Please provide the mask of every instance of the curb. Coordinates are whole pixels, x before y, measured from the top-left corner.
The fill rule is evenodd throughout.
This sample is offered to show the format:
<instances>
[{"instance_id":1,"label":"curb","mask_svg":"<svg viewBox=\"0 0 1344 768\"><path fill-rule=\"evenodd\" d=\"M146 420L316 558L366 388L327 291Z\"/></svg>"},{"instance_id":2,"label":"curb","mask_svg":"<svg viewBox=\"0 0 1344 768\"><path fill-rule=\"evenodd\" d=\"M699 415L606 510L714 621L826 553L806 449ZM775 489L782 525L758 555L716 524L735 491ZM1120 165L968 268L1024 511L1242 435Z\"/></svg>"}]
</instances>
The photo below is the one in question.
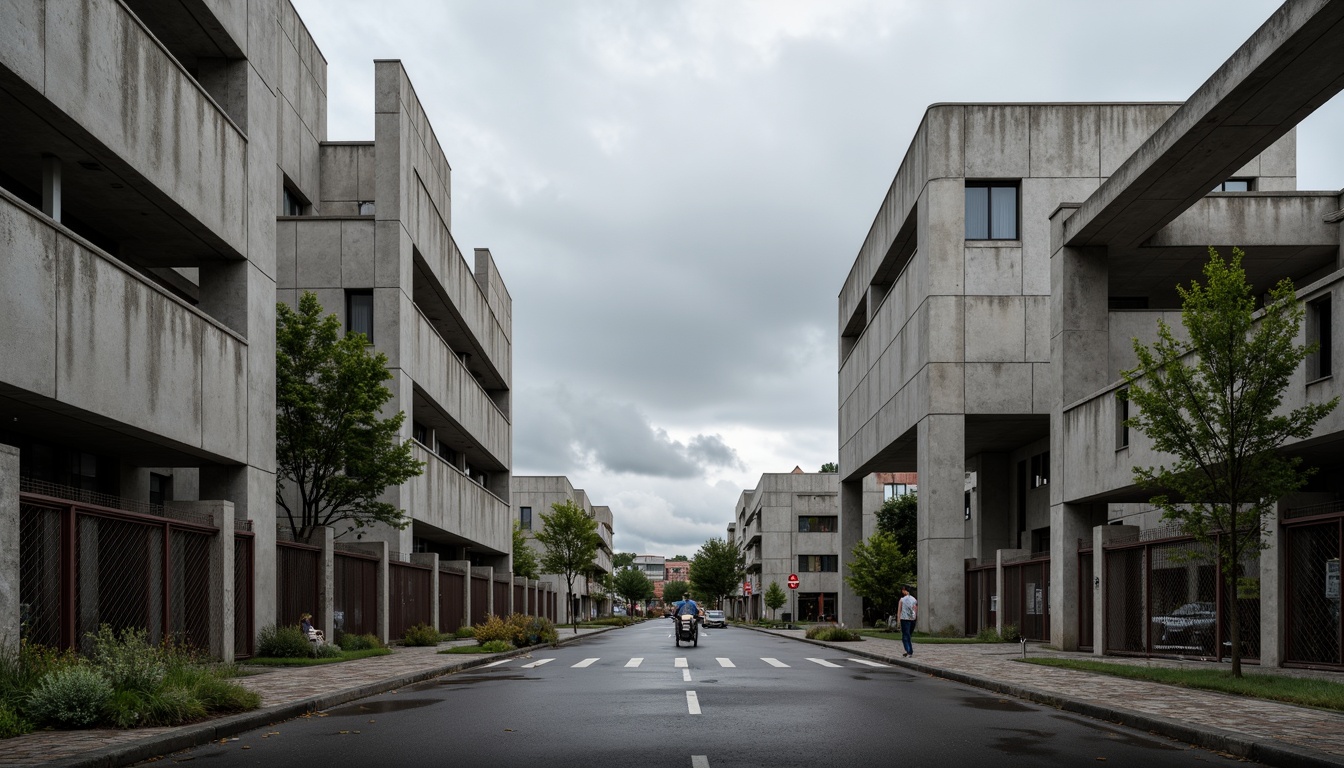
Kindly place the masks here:
<instances>
[{"instance_id":1,"label":"curb","mask_svg":"<svg viewBox=\"0 0 1344 768\"><path fill-rule=\"evenodd\" d=\"M782 634L774 630L738 625L752 630L835 650L842 650L853 655L887 663L937 677L1053 707L1057 709L1165 736L1203 748L1247 758L1281 768L1337 768L1344 765L1344 759L1321 752L1265 740L1248 738L1240 734L1206 726L1195 726L1185 722L1117 707L1105 706L1067 696L994 680L837 643L830 643Z\"/></svg>"},{"instance_id":2,"label":"curb","mask_svg":"<svg viewBox=\"0 0 1344 768\"><path fill-rule=\"evenodd\" d=\"M179 727L134 741L94 750L45 764L54 768L117 768L209 743L225 737L251 730L442 676L460 672L505 658L511 658L554 646L539 644L472 660L452 663L331 693ZM554 647L572 643L619 628L610 627L567 637L561 636Z\"/></svg>"}]
</instances>

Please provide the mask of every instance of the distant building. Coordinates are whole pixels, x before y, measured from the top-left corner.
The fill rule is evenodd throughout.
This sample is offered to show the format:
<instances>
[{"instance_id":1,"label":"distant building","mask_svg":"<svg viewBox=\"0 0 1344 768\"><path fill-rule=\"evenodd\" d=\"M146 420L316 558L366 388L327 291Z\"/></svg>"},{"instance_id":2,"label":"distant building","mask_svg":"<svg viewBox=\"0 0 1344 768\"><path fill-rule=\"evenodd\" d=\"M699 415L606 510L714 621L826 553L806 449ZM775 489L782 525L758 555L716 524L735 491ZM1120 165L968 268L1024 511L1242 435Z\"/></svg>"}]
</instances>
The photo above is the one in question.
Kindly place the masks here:
<instances>
[{"instance_id":1,"label":"distant building","mask_svg":"<svg viewBox=\"0 0 1344 768\"><path fill-rule=\"evenodd\" d=\"M515 517L528 539L528 545L536 549L539 559L545 548L535 539L536 533L543 529L542 513L552 514L551 504L570 502L581 508L598 523L597 529L602 541L595 563L596 569L591 580L583 575L575 578L572 602L579 618L609 614L612 607L611 596L603 593L598 579L613 572L612 559L613 516L610 507L592 504L584 489L575 489L565 476L513 476L511 484L511 494ZM565 605L566 584L561 574L543 574L541 579L560 595L559 622L570 622L570 607Z\"/></svg>"}]
</instances>

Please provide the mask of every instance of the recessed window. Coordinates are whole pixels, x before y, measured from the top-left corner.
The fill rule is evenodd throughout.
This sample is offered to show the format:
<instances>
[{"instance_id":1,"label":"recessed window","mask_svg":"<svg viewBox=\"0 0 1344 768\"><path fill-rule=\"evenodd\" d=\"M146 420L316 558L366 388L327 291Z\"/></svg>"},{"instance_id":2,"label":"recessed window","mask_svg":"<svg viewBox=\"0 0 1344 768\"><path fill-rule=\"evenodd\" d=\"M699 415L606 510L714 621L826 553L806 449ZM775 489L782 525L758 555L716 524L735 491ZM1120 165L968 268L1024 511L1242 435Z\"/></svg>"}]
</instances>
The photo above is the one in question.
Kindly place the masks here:
<instances>
[{"instance_id":1,"label":"recessed window","mask_svg":"<svg viewBox=\"0 0 1344 768\"><path fill-rule=\"evenodd\" d=\"M532 530L532 508L529 506L522 506L520 509L520 526L522 530Z\"/></svg>"},{"instance_id":2,"label":"recessed window","mask_svg":"<svg viewBox=\"0 0 1344 768\"><path fill-rule=\"evenodd\" d=\"M362 216L372 216L375 212L375 204L371 201L363 201L358 203L358 213Z\"/></svg>"},{"instance_id":3,"label":"recessed window","mask_svg":"<svg viewBox=\"0 0 1344 768\"><path fill-rule=\"evenodd\" d=\"M428 445L428 430L424 425L418 422L413 422L412 428L413 434L413 439L422 444L423 445Z\"/></svg>"},{"instance_id":4,"label":"recessed window","mask_svg":"<svg viewBox=\"0 0 1344 768\"><path fill-rule=\"evenodd\" d=\"M172 476L155 473L150 473L149 478L149 500L151 504L161 506L172 498Z\"/></svg>"},{"instance_id":5,"label":"recessed window","mask_svg":"<svg viewBox=\"0 0 1344 768\"><path fill-rule=\"evenodd\" d=\"M347 290L346 294L347 306L347 333L362 333L370 344L374 343L373 324L373 294L370 288L360 290Z\"/></svg>"},{"instance_id":6,"label":"recessed window","mask_svg":"<svg viewBox=\"0 0 1344 768\"><path fill-rule=\"evenodd\" d=\"M1254 178L1231 178L1216 186L1212 191L1215 192L1248 192L1253 191L1254 185Z\"/></svg>"},{"instance_id":7,"label":"recessed window","mask_svg":"<svg viewBox=\"0 0 1344 768\"><path fill-rule=\"evenodd\" d=\"M800 516L798 519L798 532L819 532L832 533L838 530L838 516Z\"/></svg>"},{"instance_id":8,"label":"recessed window","mask_svg":"<svg viewBox=\"0 0 1344 768\"><path fill-rule=\"evenodd\" d=\"M799 572L834 572L838 571L838 555L798 555L798 568Z\"/></svg>"},{"instance_id":9,"label":"recessed window","mask_svg":"<svg viewBox=\"0 0 1344 768\"><path fill-rule=\"evenodd\" d=\"M304 203L300 196L286 185L282 192L282 215L287 216L299 216L303 215Z\"/></svg>"},{"instance_id":10,"label":"recessed window","mask_svg":"<svg viewBox=\"0 0 1344 768\"><path fill-rule=\"evenodd\" d=\"M1308 373L1309 381L1332 376L1332 316L1331 295L1326 295L1318 299L1308 302L1307 306L1308 310L1307 326L1308 340L1319 345L1317 350L1308 361Z\"/></svg>"},{"instance_id":11,"label":"recessed window","mask_svg":"<svg viewBox=\"0 0 1344 768\"><path fill-rule=\"evenodd\" d=\"M1116 450L1129 447L1129 431L1126 422L1129 418L1129 411L1128 388L1122 388L1116 392L1116 401L1115 405L1116 417Z\"/></svg>"},{"instance_id":12,"label":"recessed window","mask_svg":"<svg viewBox=\"0 0 1344 768\"><path fill-rule=\"evenodd\" d=\"M889 499L906 495L916 490L915 486L904 483L886 483L884 486L884 501Z\"/></svg>"},{"instance_id":13,"label":"recessed window","mask_svg":"<svg viewBox=\"0 0 1344 768\"><path fill-rule=\"evenodd\" d=\"M965 189L965 239L970 240L1018 240L1019 185L1017 181L967 181Z\"/></svg>"},{"instance_id":14,"label":"recessed window","mask_svg":"<svg viewBox=\"0 0 1344 768\"><path fill-rule=\"evenodd\" d=\"M1047 450L1046 452L1031 457L1031 488L1037 488L1048 485L1050 480L1050 455Z\"/></svg>"}]
</instances>

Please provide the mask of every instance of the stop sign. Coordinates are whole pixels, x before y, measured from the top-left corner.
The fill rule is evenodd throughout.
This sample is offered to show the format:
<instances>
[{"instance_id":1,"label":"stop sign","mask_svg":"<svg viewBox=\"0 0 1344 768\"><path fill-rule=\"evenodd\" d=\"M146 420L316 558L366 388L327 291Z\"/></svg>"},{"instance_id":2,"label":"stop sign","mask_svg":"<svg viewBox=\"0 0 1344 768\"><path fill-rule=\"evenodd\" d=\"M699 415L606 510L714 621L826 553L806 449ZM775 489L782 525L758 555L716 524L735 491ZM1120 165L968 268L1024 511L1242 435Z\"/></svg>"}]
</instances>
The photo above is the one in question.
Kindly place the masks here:
<instances>
[{"instance_id":1,"label":"stop sign","mask_svg":"<svg viewBox=\"0 0 1344 768\"><path fill-rule=\"evenodd\" d=\"M791 589L797 589L799 586L799 579L797 574L790 574L787 581L787 586Z\"/></svg>"},{"instance_id":2,"label":"stop sign","mask_svg":"<svg viewBox=\"0 0 1344 768\"><path fill-rule=\"evenodd\" d=\"M748 596L752 594L752 585L749 581L744 583L744 594Z\"/></svg>"}]
</instances>

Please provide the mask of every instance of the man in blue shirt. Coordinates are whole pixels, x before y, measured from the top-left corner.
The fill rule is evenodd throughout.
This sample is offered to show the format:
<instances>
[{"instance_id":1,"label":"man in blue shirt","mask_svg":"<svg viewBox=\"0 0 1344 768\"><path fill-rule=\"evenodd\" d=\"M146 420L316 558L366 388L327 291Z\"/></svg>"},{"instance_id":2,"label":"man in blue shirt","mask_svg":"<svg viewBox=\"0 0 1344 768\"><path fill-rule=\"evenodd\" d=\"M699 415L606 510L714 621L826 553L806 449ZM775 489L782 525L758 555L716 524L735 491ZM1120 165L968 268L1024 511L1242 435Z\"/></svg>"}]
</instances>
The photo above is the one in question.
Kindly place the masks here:
<instances>
[{"instance_id":1,"label":"man in blue shirt","mask_svg":"<svg viewBox=\"0 0 1344 768\"><path fill-rule=\"evenodd\" d=\"M692 598L688 594L683 596L683 599L674 604L674 617L678 617L689 614L698 618L699 614L699 610L698 606Z\"/></svg>"}]
</instances>

